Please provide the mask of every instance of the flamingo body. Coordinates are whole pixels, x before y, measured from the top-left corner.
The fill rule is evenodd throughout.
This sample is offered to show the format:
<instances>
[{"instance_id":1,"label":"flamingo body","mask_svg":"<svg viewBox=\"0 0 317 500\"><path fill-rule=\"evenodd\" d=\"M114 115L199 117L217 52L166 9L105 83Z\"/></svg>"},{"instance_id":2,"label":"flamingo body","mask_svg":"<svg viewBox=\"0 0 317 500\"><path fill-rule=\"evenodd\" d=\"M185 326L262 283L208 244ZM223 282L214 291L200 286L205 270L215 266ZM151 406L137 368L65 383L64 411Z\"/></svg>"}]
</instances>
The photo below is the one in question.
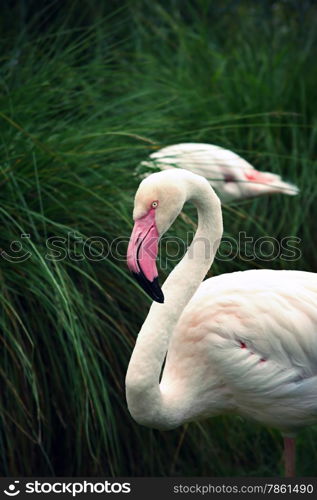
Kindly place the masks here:
<instances>
[{"instance_id":1,"label":"flamingo body","mask_svg":"<svg viewBox=\"0 0 317 500\"><path fill-rule=\"evenodd\" d=\"M215 145L199 143L183 143L165 147L151 154L148 161L142 162L142 165L149 168L158 167L162 170L175 167L189 170L208 179L213 188L216 190L220 198L223 202L227 202L237 200L268 194L279 193L290 195L294 195L298 194L298 188L294 185L287 182L283 181L279 175L268 172L261 172L255 169L252 165L232 151L223 148Z\"/></svg>"},{"instance_id":2,"label":"flamingo body","mask_svg":"<svg viewBox=\"0 0 317 500\"><path fill-rule=\"evenodd\" d=\"M316 274L296 271L251 270L212 277L202 283L182 313L171 338L160 388L170 404L178 407L180 421L193 420L228 412L235 412L279 429L286 435L292 435L300 428L317 422L317 281Z\"/></svg>"}]
</instances>

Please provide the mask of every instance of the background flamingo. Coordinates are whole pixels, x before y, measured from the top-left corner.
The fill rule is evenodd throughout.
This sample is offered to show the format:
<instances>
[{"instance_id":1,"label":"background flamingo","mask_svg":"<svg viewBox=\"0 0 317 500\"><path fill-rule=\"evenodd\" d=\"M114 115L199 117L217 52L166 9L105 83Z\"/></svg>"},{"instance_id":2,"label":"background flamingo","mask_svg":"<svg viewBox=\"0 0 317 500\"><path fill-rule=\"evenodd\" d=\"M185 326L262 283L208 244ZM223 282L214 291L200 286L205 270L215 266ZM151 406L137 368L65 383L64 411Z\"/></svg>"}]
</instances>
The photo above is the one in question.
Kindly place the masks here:
<instances>
[{"instance_id":1,"label":"background flamingo","mask_svg":"<svg viewBox=\"0 0 317 500\"><path fill-rule=\"evenodd\" d=\"M295 436L300 427L317 423L317 279L315 274L299 271L252 270L227 274L203 280L213 260L221 239L223 230L220 201L206 179L185 170L170 169L150 176L143 180L136 194L134 212L135 223L128 249L128 266L150 296L155 300L139 334L129 365L126 378L126 394L130 413L138 423L158 429L171 429L187 422L224 413L237 413L281 430L284 437L285 451L285 473L289 476L295 473ZM158 249L158 239L168 229L180 212L186 200L193 202L198 212L198 228L194 239L186 254L166 280L161 291L159 286L155 261Z\"/></svg>"},{"instance_id":2,"label":"background flamingo","mask_svg":"<svg viewBox=\"0 0 317 500\"><path fill-rule=\"evenodd\" d=\"M165 169L177 167L189 170L208 179L210 183L216 190L221 200L224 202L243 199L267 194L280 193L290 195L294 195L298 194L298 188L294 185L287 182L283 181L279 175L268 172L261 172L255 169L250 163L231 151L214 145L195 143L184 143L165 147L151 154L149 161L145 161L141 163L141 168L145 167L149 170L155 168Z\"/></svg>"}]
</instances>

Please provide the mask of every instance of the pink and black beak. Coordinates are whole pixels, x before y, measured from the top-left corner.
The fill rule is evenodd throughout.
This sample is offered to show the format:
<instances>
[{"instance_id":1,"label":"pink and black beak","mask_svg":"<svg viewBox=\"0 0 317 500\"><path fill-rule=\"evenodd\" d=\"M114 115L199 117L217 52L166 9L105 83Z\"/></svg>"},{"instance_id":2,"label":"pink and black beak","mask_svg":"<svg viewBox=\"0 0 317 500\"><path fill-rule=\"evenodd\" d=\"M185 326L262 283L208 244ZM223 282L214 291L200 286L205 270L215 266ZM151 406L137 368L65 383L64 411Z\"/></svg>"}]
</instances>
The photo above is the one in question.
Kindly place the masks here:
<instances>
[{"instance_id":1,"label":"pink and black beak","mask_svg":"<svg viewBox=\"0 0 317 500\"><path fill-rule=\"evenodd\" d=\"M158 281L158 274L156 266L156 260L158 252L158 244L159 236L155 221L155 211L152 207L145 216L136 220L134 226L129 243L127 255L127 263L130 270L140 285L149 296L155 301L160 303L164 303L164 296Z\"/></svg>"}]
</instances>

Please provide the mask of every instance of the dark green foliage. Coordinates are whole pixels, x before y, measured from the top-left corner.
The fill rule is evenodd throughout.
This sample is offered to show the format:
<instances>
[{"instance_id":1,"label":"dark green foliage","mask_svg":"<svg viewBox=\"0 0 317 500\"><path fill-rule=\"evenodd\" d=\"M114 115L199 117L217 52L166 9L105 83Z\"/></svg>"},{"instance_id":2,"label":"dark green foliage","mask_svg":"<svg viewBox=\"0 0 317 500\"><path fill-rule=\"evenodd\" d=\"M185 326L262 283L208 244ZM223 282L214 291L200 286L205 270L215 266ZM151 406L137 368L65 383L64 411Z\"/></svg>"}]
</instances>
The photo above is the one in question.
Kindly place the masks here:
<instances>
[{"instance_id":1,"label":"dark green foliage","mask_svg":"<svg viewBox=\"0 0 317 500\"><path fill-rule=\"evenodd\" d=\"M131 420L125 404L124 377L135 339L150 303L128 274L124 260L127 239L132 227L133 196L139 182L133 175L134 169L154 148L183 141L210 142L236 151L260 169L279 173L302 189L298 197L275 196L224 207L225 237L236 237L241 230L252 236L300 236L302 256L294 262L279 258L268 262L258 259L246 261L243 255L232 260L216 260L214 274L253 267L295 268L316 271L316 195L317 191L316 148L316 58L315 43L316 9L313 2L211 2L207 1L173 2L100 2L76 1L43 3L43 11L35 11L35 2L3 2L1 19L1 135L0 248L11 253L10 244L17 240L30 255L24 262L9 262L3 253L0 263L1 284L0 383L0 450L1 475L275 475L280 471L281 439L278 433L232 416L190 425L172 432L161 433L140 427ZM301 476L317 474L316 428L304 431L299 438L298 471ZM98 259L99 243L83 242L92 237L105 238L109 244L118 237L124 240L106 258ZM50 259L47 238L59 237L60 259ZM184 238L190 226L180 219L169 233ZM172 267L163 248L161 266L169 271ZM194 217L193 211L186 209L186 217Z\"/></svg>"}]
</instances>

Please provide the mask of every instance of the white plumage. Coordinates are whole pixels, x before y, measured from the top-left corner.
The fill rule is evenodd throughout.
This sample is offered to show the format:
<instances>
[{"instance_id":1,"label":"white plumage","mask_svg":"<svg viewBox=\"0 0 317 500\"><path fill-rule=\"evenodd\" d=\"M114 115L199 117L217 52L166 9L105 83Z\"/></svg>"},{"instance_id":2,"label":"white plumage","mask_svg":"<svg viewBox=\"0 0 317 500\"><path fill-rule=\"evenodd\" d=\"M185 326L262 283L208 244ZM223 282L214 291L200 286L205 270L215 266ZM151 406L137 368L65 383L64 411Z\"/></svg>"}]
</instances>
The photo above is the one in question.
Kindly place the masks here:
<instances>
[{"instance_id":1,"label":"white plumage","mask_svg":"<svg viewBox=\"0 0 317 500\"><path fill-rule=\"evenodd\" d=\"M286 435L292 435L300 428L317 422L317 276L306 272L263 270L252 270L217 276L204 281L183 312L172 335L161 385L161 389L172 398L181 393L184 420L195 418L205 413L212 415L226 411L233 411L279 429ZM217 390L217 399L213 396Z\"/></svg>"},{"instance_id":2,"label":"white plumage","mask_svg":"<svg viewBox=\"0 0 317 500\"><path fill-rule=\"evenodd\" d=\"M170 169L150 176L143 180L136 195L134 214L137 228L140 220L143 226L130 242L128 260L130 269L146 278L148 259L155 260L156 254L139 256L148 243L147 216L151 214L150 226L156 228L159 237L165 232L179 213L185 201L192 201L198 209L198 228L194 239L187 253L166 280L162 288L165 296L165 304L153 303L141 330L129 365L126 381L128 407L133 417L141 424L156 428L169 429L190 421L225 413L237 413L281 430L284 436L293 437L300 428L317 422L317 274L300 271L251 270L212 277L201 283L213 260L222 236L222 218L219 200L206 180L187 171ZM287 456L287 475L293 473L293 458ZM154 282L146 281L145 289L150 293ZM133 264L132 256L136 250L137 259ZM161 376L165 355L166 362Z\"/></svg>"},{"instance_id":3,"label":"white plumage","mask_svg":"<svg viewBox=\"0 0 317 500\"><path fill-rule=\"evenodd\" d=\"M294 195L298 194L298 188L293 184L283 181L279 175L268 172L261 172L257 170L248 162L233 152L215 145L195 143L183 143L165 147L151 154L148 161L141 162L142 167L146 167L149 171L154 168L166 169L176 167L189 170L208 179L213 188L216 189L217 193L222 201L226 202L248 198L267 194L280 193L290 195Z\"/></svg>"}]
</instances>

